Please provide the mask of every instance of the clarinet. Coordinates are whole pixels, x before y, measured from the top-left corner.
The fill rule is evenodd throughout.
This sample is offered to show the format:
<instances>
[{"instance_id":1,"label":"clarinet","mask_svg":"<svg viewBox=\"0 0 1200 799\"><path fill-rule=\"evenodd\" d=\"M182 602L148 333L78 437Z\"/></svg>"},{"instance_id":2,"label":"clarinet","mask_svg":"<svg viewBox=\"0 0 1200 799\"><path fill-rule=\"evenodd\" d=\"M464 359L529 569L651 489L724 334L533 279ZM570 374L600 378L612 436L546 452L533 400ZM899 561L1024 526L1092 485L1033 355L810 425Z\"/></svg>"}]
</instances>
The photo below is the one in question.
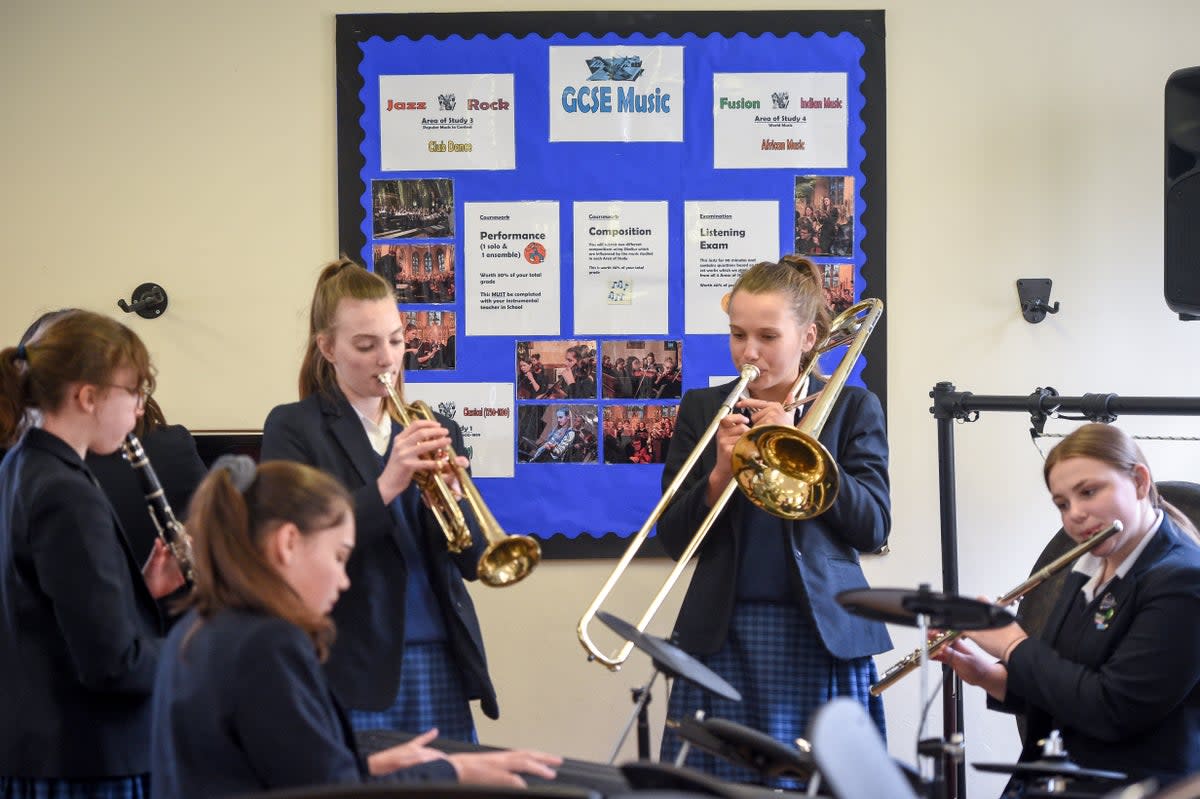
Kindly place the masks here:
<instances>
[{"instance_id":1,"label":"clarinet","mask_svg":"<svg viewBox=\"0 0 1200 799\"><path fill-rule=\"evenodd\" d=\"M174 557L189 589L194 585L194 562L191 538L173 513L164 491L139 439L132 432L127 435L122 447L122 453L139 478L150 515L159 535Z\"/></svg>"}]
</instances>

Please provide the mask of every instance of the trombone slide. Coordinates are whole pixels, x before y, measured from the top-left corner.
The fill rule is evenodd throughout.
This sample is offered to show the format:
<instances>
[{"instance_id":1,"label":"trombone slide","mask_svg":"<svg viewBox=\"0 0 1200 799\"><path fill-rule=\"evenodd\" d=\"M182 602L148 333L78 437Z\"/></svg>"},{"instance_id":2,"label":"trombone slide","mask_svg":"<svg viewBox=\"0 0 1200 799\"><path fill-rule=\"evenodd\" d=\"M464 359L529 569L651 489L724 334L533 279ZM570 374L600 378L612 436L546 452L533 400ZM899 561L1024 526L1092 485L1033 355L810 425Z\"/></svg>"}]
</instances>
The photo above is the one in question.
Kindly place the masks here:
<instances>
[{"instance_id":1,"label":"trombone slide","mask_svg":"<svg viewBox=\"0 0 1200 799\"><path fill-rule=\"evenodd\" d=\"M1109 538L1121 532L1123 525L1119 520L1114 520L1112 524L1078 545L1033 574L1021 584L996 600L995 604L1003 607L1018 601L1027 593ZM922 648L918 648L888 669L877 682L870 687L870 695L877 696L900 679L918 668L922 659ZM948 630L925 644L924 653L926 658L935 656L945 647L961 636L962 631Z\"/></svg>"},{"instance_id":2,"label":"trombone slide","mask_svg":"<svg viewBox=\"0 0 1200 799\"><path fill-rule=\"evenodd\" d=\"M597 661L612 671L618 671L633 649L633 642L626 641L614 656L605 655L591 638L588 626L630 564L652 529L703 453L706 446L718 430L721 420L731 412L750 382L758 377L760 370L752 364L742 366L739 379L722 404L643 525L635 535L610 575L577 624L577 635L590 660ZM703 541L703 535L697 535L692 540L636 625L638 631L643 632L654 617ZM736 483L731 480L714 508L718 512L736 487Z\"/></svg>"}]
</instances>

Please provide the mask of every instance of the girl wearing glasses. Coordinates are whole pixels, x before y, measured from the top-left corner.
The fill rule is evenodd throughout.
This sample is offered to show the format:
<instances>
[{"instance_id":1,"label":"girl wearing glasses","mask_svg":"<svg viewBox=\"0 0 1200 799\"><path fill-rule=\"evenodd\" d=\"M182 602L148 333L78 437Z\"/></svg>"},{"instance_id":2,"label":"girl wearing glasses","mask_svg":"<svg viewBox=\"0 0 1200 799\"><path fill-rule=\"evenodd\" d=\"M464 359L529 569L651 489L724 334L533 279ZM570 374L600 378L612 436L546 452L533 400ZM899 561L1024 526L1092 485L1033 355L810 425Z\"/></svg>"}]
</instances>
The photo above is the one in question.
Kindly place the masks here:
<instances>
[{"instance_id":1,"label":"girl wearing glasses","mask_svg":"<svg viewBox=\"0 0 1200 799\"><path fill-rule=\"evenodd\" d=\"M143 568L135 559L115 513L83 459L88 450L107 454L117 449L143 412L143 401L154 380L147 349L131 330L105 316L74 310L51 322L26 344L0 350L0 441L12 447L0 465L0 685L0 797L142 797L148 788L149 699L159 650L162 622L155 601L183 584L168 550L159 542ZM33 409L40 413L41 423L16 437Z\"/></svg>"}]
</instances>

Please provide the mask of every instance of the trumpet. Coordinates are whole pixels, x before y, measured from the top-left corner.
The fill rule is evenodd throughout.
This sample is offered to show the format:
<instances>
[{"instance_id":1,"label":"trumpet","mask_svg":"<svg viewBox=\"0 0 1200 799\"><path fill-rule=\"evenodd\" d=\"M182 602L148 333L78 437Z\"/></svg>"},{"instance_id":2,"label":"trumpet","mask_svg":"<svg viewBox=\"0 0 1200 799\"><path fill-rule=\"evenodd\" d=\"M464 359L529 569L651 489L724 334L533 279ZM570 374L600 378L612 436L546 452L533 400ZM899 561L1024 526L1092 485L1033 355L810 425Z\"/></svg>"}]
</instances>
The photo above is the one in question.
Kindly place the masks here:
<instances>
[{"instance_id":1,"label":"trumpet","mask_svg":"<svg viewBox=\"0 0 1200 799\"><path fill-rule=\"evenodd\" d=\"M732 459L734 476L716 500L636 626L639 633L644 631L707 536L734 492L740 488L750 502L777 516L795 520L815 517L829 508L837 494L839 484L837 464L817 438L884 308L881 300L871 298L855 304L834 319L827 335L815 348L812 359L790 387L785 408L794 409L808 400L796 398L817 363L820 355L840 346L851 345L798 427L774 425L752 428L735 443ZM740 377L649 516L578 623L577 636L590 658L616 672L634 648L627 640L613 657L601 653L589 636L588 626L627 568L717 430L722 419L729 414L760 370L750 363L741 368Z\"/></svg>"},{"instance_id":2,"label":"trumpet","mask_svg":"<svg viewBox=\"0 0 1200 799\"><path fill-rule=\"evenodd\" d=\"M477 565L477 576L486 586L497 587L512 585L526 577L541 560L540 544L530 536L506 535L486 504L466 469L457 463L455 452L436 452L430 457L443 461L457 479L462 495L488 544ZM439 470L417 472L414 477L425 501L445 535L450 552L460 552L472 546L472 535L464 513L452 488ZM416 418L434 420L433 413L427 403L419 400L408 405L402 402L395 387L395 375L383 372L377 377L386 389L393 412L400 423L408 427Z\"/></svg>"},{"instance_id":3,"label":"trumpet","mask_svg":"<svg viewBox=\"0 0 1200 799\"><path fill-rule=\"evenodd\" d=\"M1024 582L995 601L996 606L1004 607L1020 600L1023 596L1097 546L1123 530L1123 524L1115 519L1112 524L1081 543L1033 574ZM926 643L924 647L917 649L885 671L881 678L869 688L871 696L877 696L900 679L918 668L922 660L935 656L948 645L962 635L962 631L948 630Z\"/></svg>"},{"instance_id":4,"label":"trumpet","mask_svg":"<svg viewBox=\"0 0 1200 799\"><path fill-rule=\"evenodd\" d=\"M164 490L148 458L140 441L134 433L129 432L122 445L122 455L134 470L139 480L147 505L148 510L159 536L173 555L188 587L192 587L195 582L194 557L191 537L175 516L168 501Z\"/></svg>"}]
</instances>

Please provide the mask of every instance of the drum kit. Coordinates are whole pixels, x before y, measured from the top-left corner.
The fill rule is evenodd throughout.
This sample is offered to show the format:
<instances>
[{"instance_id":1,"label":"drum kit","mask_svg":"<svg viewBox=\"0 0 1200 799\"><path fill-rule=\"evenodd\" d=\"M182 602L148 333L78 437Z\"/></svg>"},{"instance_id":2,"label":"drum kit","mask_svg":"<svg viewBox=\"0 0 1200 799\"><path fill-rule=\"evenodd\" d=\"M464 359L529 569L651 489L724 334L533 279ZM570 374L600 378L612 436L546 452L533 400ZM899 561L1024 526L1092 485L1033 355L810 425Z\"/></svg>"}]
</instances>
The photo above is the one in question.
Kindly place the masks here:
<instances>
[{"instance_id":1,"label":"drum kit","mask_svg":"<svg viewBox=\"0 0 1200 799\"><path fill-rule=\"evenodd\" d=\"M858 799L850 794L841 794L832 780L823 780L819 762L807 740L797 739L795 748L743 725L698 714L696 718L671 719L666 722L685 743L675 766L681 765L689 747L696 747L728 762L753 771L765 779L786 778L805 784L804 795ZM1011 612L1000 606L955 595L933 592L924 584L918 590L878 588L842 592L837 598L842 606L855 615L899 625L919 627L924 638L930 628L957 632L1002 627L1016 620ZM1030 797L1123 796L1120 786L1128 780L1124 773L1082 767L1070 760L1057 730L1043 744L1042 756L1038 760L1014 763L972 763L975 770L1012 775L1012 783L1022 782L1025 797ZM646 710L651 686L659 675L687 680L716 695L739 702L738 691L709 668L668 641L639 631L635 626L602 611L596 618L650 657L655 669L647 685L633 691L636 708L613 750L613 761L624 743L635 720L639 722L639 760L649 761L649 727ZM941 764L961 757L962 746L940 741L922 741L918 751L933 761L933 777L928 779L903 764L895 763L913 789L913 795L941 799L947 794ZM919 668L926 673L931 662L922 649ZM922 699L927 695L922 676ZM1116 793L1103 792L1116 787Z\"/></svg>"}]
</instances>

